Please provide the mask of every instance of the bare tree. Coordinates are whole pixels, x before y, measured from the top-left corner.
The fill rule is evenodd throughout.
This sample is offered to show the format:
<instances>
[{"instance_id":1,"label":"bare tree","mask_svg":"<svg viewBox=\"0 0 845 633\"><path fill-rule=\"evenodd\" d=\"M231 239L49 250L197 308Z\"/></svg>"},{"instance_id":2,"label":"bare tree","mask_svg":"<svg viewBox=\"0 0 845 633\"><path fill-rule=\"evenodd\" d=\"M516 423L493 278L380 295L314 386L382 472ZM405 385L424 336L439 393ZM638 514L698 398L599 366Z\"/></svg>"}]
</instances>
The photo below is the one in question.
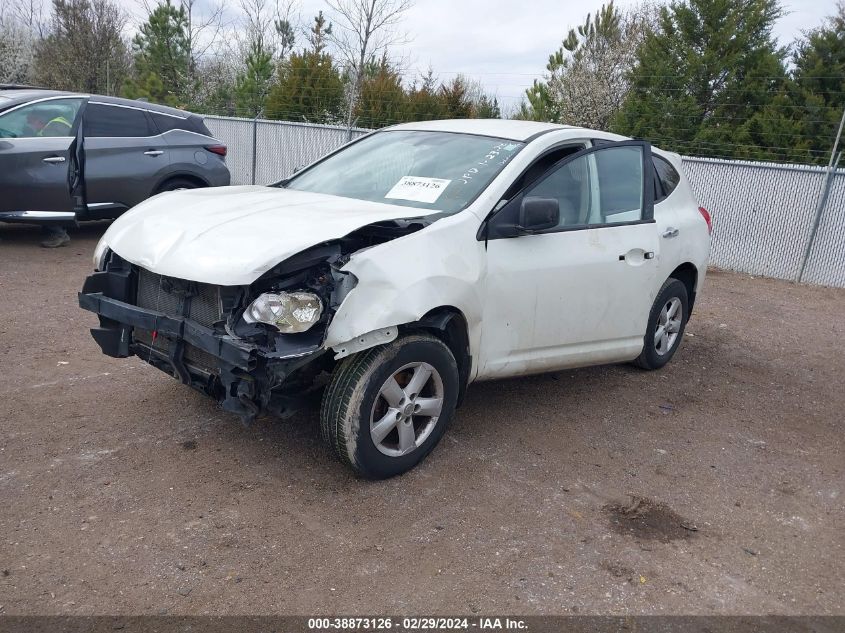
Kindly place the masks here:
<instances>
[{"instance_id":1,"label":"bare tree","mask_svg":"<svg viewBox=\"0 0 845 633\"><path fill-rule=\"evenodd\" d=\"M354 108L361 92L365 66L369 60L385 55L390 47L407 42L407 35L396 30L397 25L402 21L403 15L413 4L413 0L325 0L333 14L336 27L331 36L332 41L347 64L350 77L347 123L351 127Z\"/></svg>"},{"instance_id":2,"label":"bare tree","mask_svg":"<svg viewBox=\"0 0 845 633\"><path fill-rule=\"evenodd\" d=\"M53 13L46 37L39 41L35 49L35 80L40 84L52 88L99 93L113 93L122 82L127 72L129 63L127 47L123 34L126 23L125 13L109 0L53 0Z\"/></svg>"},{"instance_id":3,"label":"bare tree","mask_svg":"<svg viewBox=\"0 0 845 633\"><path fill-rule=\"evenodd\" d=\"M194 67L209 51L216 47L226 25L224 3L209 4L204 12L197 11L197 0L182 0L182 4L188 17L188 40L191 62Z\"/></svg>"},{"instance_id":4,"label":"bare tree","mask_svg":"<svg viewBox=\"0 0 845 633\"><path fill-rule=\"evenodd\" d=\"M236 56L238 60L235 93L236 108L239 115L259 116L263 113L265 101L271 89L276 66L286 60L294 47L298 18L294 16L296 0L241 0L241 8L244 14L243 24L235 36L237 49Z\"/></svg>"},{"instance_id":5,"label":"bare tree","mask_svg":"<svg viewBox=\"0 0 845 633\"><path fill-rule=\"evenodd\" d=\"M241 57L245 59L249 52L257 48L269 52L277 61L287 57L295 44L295 33L298 21L298 14L296 15L297 0L240 0L240 6L244 15L243 21L235 36Z\"/></svg>"}]
</instances>

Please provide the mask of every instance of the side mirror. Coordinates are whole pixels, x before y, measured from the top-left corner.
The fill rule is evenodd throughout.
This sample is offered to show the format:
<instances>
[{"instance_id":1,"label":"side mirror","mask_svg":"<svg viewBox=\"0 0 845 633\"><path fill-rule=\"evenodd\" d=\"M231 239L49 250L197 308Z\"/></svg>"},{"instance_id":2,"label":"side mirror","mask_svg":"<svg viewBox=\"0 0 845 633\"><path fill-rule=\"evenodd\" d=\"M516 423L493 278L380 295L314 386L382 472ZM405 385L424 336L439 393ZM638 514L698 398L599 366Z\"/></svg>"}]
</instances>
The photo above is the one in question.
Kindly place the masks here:
<instances>
[{"instance_id":1,"label":"side mirror","mask_svg":"<svg viewBox=\"0 0 845 633\"><path fill-rule=\"evenodd\" d=\"M518 227L521 231L530 233L555 227L559 224L560 215L559 202L557 198L525 197L520 204Z\"/></svg>"}]
</instances>

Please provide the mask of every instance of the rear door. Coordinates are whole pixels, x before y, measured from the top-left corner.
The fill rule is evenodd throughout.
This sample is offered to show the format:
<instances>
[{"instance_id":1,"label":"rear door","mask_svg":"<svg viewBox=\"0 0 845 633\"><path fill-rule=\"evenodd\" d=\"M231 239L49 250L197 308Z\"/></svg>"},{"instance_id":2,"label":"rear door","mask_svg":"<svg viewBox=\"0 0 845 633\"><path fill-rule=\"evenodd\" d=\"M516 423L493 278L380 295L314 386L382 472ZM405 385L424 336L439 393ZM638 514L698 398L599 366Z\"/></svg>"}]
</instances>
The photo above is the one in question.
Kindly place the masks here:
<instances>
[{"instance_id":1,"label":"rear door","mask_svg":"<svg viewBox=\"0 0 845 633\"><path fill-rule=\"evenodd\" d=\"M488 233L487 267L480 378L507 376L634 359L641 351L650 308L658 285L657 267L660 245L653 216L653 171L649 144L642 142L626 141L584 150L556 164L546 174L514 198L492 218ZM559 226L538 232L510 237L497 237L496 226L513 226L521 201L524 197L556 198L560 211Z\"/></svg>"},{"instance_id":2,"label":"rear door","mask_svg":"<svg viewBox=\"0 0 845 633\"><path fill-rule=\"evenodd\" d=\"M86 108L83 129L85 137L87 194L92 216L96 216L97 209L113 205L129 208L150 196L154 187L166 174L169 168L169 158L166 145L158 134L145 110L126 105L101 102L92 99Z\"/></svg>"},{"instance_id":3,"label":"rear door","mask_svg":"<svg viewBox=\"0 0 845 633\"><path fill-rule=\"evenodd\" d=\"M0 211L72 211L74 204L68 189L68 151L79 122L77 118L85 98L66 97L43 99L12 108L0 114L0 205Z\"/></svg>"}]
</instances>

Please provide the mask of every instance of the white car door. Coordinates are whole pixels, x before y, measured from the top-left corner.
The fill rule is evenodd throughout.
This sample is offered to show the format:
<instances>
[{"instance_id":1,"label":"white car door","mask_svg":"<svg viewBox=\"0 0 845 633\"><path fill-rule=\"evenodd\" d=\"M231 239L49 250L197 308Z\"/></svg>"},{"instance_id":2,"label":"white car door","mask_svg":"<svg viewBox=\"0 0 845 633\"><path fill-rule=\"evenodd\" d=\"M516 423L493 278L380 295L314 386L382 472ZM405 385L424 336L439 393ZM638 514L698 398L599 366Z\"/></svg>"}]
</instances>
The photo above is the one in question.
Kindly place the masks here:
<instances>
[{"instance_id":1,"label":"white car door","mask_svg":"<svg viewBox=\"0 0 845 633\"><path fill-rule=\"evenodd\" d=\"M487 240L487 266L484 314L478 378L492 378L632 359L640 354L650 309L659 285L657 267L660 246L653 216L653 176L650 147L646 142L626 141L586 149L560 161L506 204L481 230ZM557 199L559 216L555 225L528 233L520 227L525 200Z\"/></svg>"}]
</instances>

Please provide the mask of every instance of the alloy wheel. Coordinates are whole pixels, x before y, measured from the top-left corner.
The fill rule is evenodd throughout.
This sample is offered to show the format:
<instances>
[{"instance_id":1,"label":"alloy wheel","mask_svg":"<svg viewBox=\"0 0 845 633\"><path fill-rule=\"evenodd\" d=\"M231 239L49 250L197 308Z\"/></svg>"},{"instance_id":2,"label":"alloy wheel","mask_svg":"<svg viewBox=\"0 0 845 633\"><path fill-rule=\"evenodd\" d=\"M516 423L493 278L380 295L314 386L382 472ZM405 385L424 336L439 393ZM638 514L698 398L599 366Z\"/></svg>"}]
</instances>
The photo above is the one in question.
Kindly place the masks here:
<instances>
[{"instance_id":1,"label":"alloy wheel","mask_svg":"<svg viewBox=\"0 0 845 633\"><path fill-rule=\"evenodd\" d=\"M380 389L373 405L370 421L370 432L373 443L380 452L391 457L398 457L409 454L422 445L434 429L443 408L444 398L443 380L437 370L430 364L423 362L415 362L402 366L387 379Z\"/></svg>"},{"instance_id":2,"label":"alloy wheel","mask_svg":"<svg viewBox=\"0 0 845 633\"><path fill-rule=\"evenodd\" d=\"M662 356L669 352L675 345L681 329L683 313L681 300L676 297L672 297L664 306L658 318L654 336L654 343L656 352Z\"/></svg>"}]
</instances>

